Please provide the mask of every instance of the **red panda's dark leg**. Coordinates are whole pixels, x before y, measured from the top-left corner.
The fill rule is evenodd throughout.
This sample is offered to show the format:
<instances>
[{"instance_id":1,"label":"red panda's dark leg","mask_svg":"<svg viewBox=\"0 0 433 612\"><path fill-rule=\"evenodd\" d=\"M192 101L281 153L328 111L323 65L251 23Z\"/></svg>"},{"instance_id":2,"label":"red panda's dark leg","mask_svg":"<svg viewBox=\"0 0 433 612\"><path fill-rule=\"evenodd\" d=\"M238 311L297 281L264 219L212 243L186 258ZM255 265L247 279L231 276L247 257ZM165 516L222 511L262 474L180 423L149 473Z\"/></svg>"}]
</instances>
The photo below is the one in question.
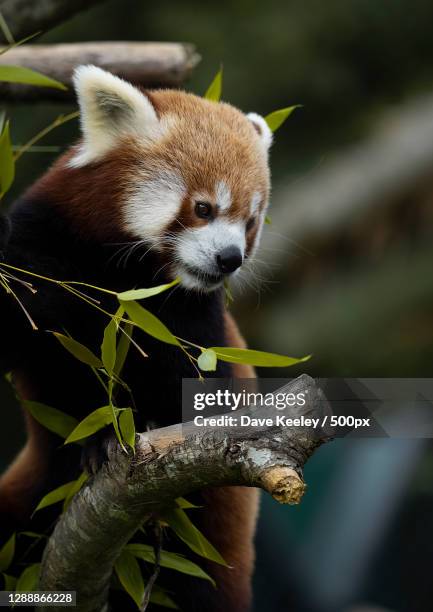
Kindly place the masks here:
<instances>
[{"instance_id":1,"label":"red panda's dark leg","mask_svg":"<svg viewBox=\"0 0 433 612\"><path fill-rule=\"evenodd\" d=\"M226 612L249 612L252 605L252 578L255 560L254 539L259 503L259 493L257 489L245 487L227 487L202 491L206 506L205 515L203 519L203 531L230 566L229 568L214 564L206 570L213 576L217 584L217 588L214 594L215 600L215 606L206 608L213 611L222 610Z\"/></svg>"},{"instance_id":2,"label":"red panda's dark leg","mask_svg":"<svg viewBox=\"0 0 433 612\"><path fill-rule=\"evenodd\" d=\"M25 526L41 497L55 450L51 434L33 419L30 415L26 415L27 431L28 439L24 447L7 470L0 478L0 535L2 542L12 532Z\"/></svg>"},{"instance_id":3,"label":"red panda's dark leg","mask_svg":"<svg viewBox=\"0 0 433 612\"><path fill-rule=\"evenodd\" d=\"M26 444L4 474L0 475L0 543L4 541L12 532L26 527L34 511L42 496L52 488L70 479L66 473L69 462L69 451L61 451L63 456L59 457L59 449L62 445L61 439L38 423L28 412L24 411L27 434ZM21 372L13 372L14 385L20 400L34 399L34 394L25 377Z\"/></svg>"},{"instance_id":4,"label":"red panda's dark leg","mask_svg":"<svg viewBox=\"0 0 433 612\"><path fill-rule=\"evenodd\" d=\"M223 610L227 612L248 612L252 604L252 588L251 584L255 558L254 539L259 503L259 493L257 489L245 487L224 487L206 490L202 492L205 502L204 515L202 519L203 531L212 543L231 567L227 568L214 564L207 568L217 582L217 589L211 598L215 598L214 608L208 599L206 610ZM225 317L226 339L227 345L242 348L246 345L232 317L226 312ZM237 378L255 378L255 372L251 366L236 363L233 367L233 376Z\"/></svg>"}]
</instances>

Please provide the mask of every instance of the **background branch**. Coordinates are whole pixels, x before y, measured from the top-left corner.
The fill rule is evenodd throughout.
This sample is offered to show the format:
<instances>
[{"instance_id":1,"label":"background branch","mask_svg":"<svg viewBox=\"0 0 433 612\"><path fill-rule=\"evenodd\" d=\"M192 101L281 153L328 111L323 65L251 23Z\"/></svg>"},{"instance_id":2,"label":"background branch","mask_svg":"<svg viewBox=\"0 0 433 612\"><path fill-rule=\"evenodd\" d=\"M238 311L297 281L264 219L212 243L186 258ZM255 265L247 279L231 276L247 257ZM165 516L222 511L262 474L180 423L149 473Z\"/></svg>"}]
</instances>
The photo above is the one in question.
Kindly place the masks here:
<instances>
[{"instance_id":1,"label":"background branch","mask_svg":"<svg viewBox=\"0 0 433 612\"><path fill-rule=\"evenodd\" d=\"M299 503L305 488L302 476L302 468L315 449L330 438L331 431L323 429L276 427L245 427L201 429L188 422L138 435L135 457L127 456L114 442L109 452L110 460L79 493L59 521L44 553L40 585L43 590L77 590L77 610L84 612L101 610L107 602L110 579L114 563L123 547L147 517L173 504L173 499L210 486L243 485L261 487L282 503ZM303 416L321 418L331 411L321 391L310 377L302 375L275 393L305 393L306 405L294 407L286 416L295 417ZM236 417L245 414L258 418L270 417L274 414L267 407L253 406L237 412Z\"/></svg>"},{"instance_id":2,"label":"background branch","mask_svg":"<svg viewBox=\"0 0 433 612\"><path fill-rule=\"evenodd\" d=\"M433 95L429 94L409 103L401 109L390 112L385 116L378 130L362 142L332 157L302 180L294 181L292 177L287 185L279 188L273 198L272 223L279 233L264 232L263 247L272 247L272 254L267 260L281 267L280 274L285 275L297 266L296 259L289 257L294 250L294 245L298 244L317 253L317 244L321 245L327 241L335 241L339 235L350 231L365 219L378 211L394 207L425 183L431 184L433 157Z\"/></svg>"},{"instance_id":3,"label":"background branch","mask_svg":"<svg viewBox=\"0 0 433 612\"><path fill-rule=\"evenodd\" d=\"M0 0L0 11L16 41L41 31L46 31L61 23L75 14L84 10L100 2L99 0ZM7 42L4 37L0 32L0 40Z\"/></svg>"},{"instance_id":4,"label":"background branch","mask_svg":"<svg viewBox=\"0 0 433 612\"><path fill-rule=\"evenodd\" d=\"M95 64L137 85L145 87L155 87L159 86L174 87L178 86L190 76L191 72L200 59L193 45L177 43L98 42L99 43L85 43L49 45L26 45L10 50L0 58L0 65L6 64L24 66L43 73L62 82L69 87L67 91L8 83L0 83L0 95L3 100L20 101L31 101L62 100L68 103L76 98L72 87L72 74L75 67L81 64Z\"/></svg>"}]
</instances>

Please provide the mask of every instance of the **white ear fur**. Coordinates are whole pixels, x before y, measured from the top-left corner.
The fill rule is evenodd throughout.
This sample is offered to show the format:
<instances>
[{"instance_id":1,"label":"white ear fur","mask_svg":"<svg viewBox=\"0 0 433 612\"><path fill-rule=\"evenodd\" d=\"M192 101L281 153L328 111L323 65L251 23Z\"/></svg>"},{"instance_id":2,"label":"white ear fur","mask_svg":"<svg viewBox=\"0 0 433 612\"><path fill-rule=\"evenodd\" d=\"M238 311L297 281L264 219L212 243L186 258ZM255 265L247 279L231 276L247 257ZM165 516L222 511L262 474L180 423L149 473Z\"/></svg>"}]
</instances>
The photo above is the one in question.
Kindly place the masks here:
<instances>
[{"instance_id":1,"label":"white ear fur","mask_svg":"<svg viewBox=\"0 0 433 612\"><path fill-rule=\"evenodd\" d=\"M93 65L82 65L75 70L73 80L81 112L81 127L83 135L83 146L70 162L70 166L77 167L96 160L113 147L121 136L128 134L137 134L141 140L151 142L157 139L161 134L162 128L152 103L146 96L131 84L116 76Z\"/></svg>"},{"instance_id":2,"label":"white ear fur","mask_svg":"<svg viewBox=\"0 0 433 612\"><path fill-rule=\"evenodd\" d=\"M273 138L273 134L263 117L255 113L250 113L246 116L253 124L267 152L272 144Z\"/></svg>"}]
</instances>

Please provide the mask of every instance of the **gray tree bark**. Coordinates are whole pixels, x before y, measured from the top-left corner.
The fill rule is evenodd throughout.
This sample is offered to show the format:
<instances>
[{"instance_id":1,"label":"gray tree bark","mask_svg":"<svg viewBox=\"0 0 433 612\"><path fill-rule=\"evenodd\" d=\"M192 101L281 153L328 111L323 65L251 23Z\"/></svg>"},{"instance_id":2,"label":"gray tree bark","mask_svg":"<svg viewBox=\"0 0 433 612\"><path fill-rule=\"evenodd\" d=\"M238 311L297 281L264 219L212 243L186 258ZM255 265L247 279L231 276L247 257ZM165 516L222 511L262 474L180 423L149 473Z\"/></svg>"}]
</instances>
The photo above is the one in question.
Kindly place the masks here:
<instances>
[{"instance_id":1,"label":"gray tree bark","mask_svg":"<svg viewBox=\"0 0 433 612\"><path fill-rule=\"evenodd\" d=\"M114 443L109 454L110 459L90 482L80 491L59 521L47 545L43 558L40 585L41 590L77 590L78 612L96 612L104 609L108 600L109 583L114 564L123 547L147 517L159 512L172 504L174 499L209 486L243 485L263 488L281 503L298 504L305 490L302 472L305 462L319 445L330 439L332 432L324 426L319 428L272 426L201 429L188 422L137 435L135 457L124 454ZM303 375L277 391L287 393L305 393L306 403L291 410L290 417L315 417L321 420L330 413L330 408L323 394L310 377ZM237 417L244 414L257 418L274 416L268 407L254 406L236 412Z\"/></svg>"},{"instance_id":2,"label":"gray tree bark","mask_svg":"<svg viewBox=\"0 0 433 612\"><path fill-rule=\"evenodd\" d=\"M115 74L139 86L146 87L177 87L187 79L200 59L193 45L176 43L99 42L101 43L78 43L50 45L26 45L12 49L0 57L0 65L20 65L35 70L60 81L68 87L67 91L44 87L27 86L22 84L0 83L0 96L2 100L19 101L37 101L56 100L70 102L74 100L75 94L72 85L72 75L74 68L82 64L94 64Z\"/></svg>"}]
</instances>

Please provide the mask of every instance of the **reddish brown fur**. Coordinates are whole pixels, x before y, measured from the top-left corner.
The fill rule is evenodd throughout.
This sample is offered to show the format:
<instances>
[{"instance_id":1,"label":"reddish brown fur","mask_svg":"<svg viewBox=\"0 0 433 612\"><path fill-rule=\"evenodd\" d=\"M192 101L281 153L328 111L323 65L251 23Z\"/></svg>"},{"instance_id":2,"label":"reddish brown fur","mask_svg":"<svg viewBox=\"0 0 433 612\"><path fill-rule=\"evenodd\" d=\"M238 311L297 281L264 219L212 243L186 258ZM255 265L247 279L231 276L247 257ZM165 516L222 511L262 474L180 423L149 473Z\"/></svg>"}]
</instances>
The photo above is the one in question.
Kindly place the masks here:
<instances>
[{"instance_id":1,"label":"reddish brown fur","mask_svg":"<svg viewBox=\"0 0 433 612\"><path fill-rule=\"evenodd\" d=\"M170 231L180 231L183 227L198 227L205 222L194 215L191 200L194 193L206 193L215 205L215 185L222 180L230 187L233 203L225 214L228 218L249 220L250 204L255 191L262 195L260 208L264 207L269 195L269 175L267 160L254 127L240 111L227 104L217 104L184 92L161 90L149 94L160 117L175 116L167 136L150 146L145 146L134 136L125 137L101 160L80 168L72 168L67 165L78 149L71 150L57 160L50 170L29 190L31 195L49 200L59 207L78 231L103 242L118 240L126 235L119 226L120 210L132 187L156 175L164 168L179 173L187 187L187 196L184 200L179 217L183 224L170 227ZM251 249L257 229L257 225L249 232L247 246Z\"/></svg>"},{"instance_id":2,"label":"reddish brown fur","mask_svg":"<svg viewBox=\"0 0 433 612\"><path fill-rule=\"evenodd\" d=\"M134 182L145 180L165 168L179 172L187 187L187 194L181 206L178 223L168 229L176 232L185 227L197 227L206 222L194 216L191 199L195 193L205 192L214 199L216 182L223 180L230 187L233 204L225 214L230 218L249 220L249 208L254 192L261 193L261 208L267 203L269 192L269 176L266 155L262 149L257 131L244 115L229 105L212 103L183 92L156 91L149 94L160 117L175 114L176 118L168 135L160 142L146 148L132 136L120 141L114 150L99 161L78 169L67 167L75 151L68 151L30 190L31 196L50 202L59 208L79 235L102 242L122 240L125 233L119 226L120 208ZM233 487L207 490L205 494L211 511L206 513L205 530L210 539L232 567L228 569L213 565L212 570L218 582L218 597L222 608L246 612L251 603L251 578L254 562L253 540L258 507L258 493L254 489ZM47 434L30 419L29 424L29 442L1 482L2 497L0 505L20 513L30 483L34 497L33 483L41 479L41 472L48 468L49 456L41 457L32 440ZM226 313L225 321L228 346L246 347L231 315ZM244 378L254 377L254 370L248 365L234 364L234 376ZM247 248L251 249L257 230L257 223L247 235ZM21 392L21 398L28 397L28 392Z\"/></svg>"},{"instance_id":3,"label":"reddish brown fur","mask_svg":"<svg viewBox=\"0 0 433 612\"><path fill-rule=\"evenodd\" d=\"M0 479L0 523L4 529L8 525L23 526L30 519L30 515L39 500L46 476L49 473L57 441L53 444L53 436L48 430L35 421L28 411L24 411L28 438L26 444L7 471ZM15 371L13 376L13 380L16 391L22 401L36 398L35 391L29 388L23 373Z\"/></svg>"},{"instance_id":4,"label":"reddish brown fur","mask_svg":"<svg viewBox=\"0 0 433 612\"><path fill-rule=\"evenodd\" d=\"M255 531L259 505L259 494L257 489L245 487L221 487L204 491L204 497L212 511L205 514L205 530L214 545L231 567L229 569L213 564L209 569L217 582L221 609L232 609L238 612L245 612L250 609L252 598L251 577L254 569L255 553L253 540ZM225 327L228 345L241 348L246 348L246 344L232 316L226 311L225 316ZM237 378L255 378L254 367L244 364L233 364L233 376Z\"/></svg>"}]
</instances>

